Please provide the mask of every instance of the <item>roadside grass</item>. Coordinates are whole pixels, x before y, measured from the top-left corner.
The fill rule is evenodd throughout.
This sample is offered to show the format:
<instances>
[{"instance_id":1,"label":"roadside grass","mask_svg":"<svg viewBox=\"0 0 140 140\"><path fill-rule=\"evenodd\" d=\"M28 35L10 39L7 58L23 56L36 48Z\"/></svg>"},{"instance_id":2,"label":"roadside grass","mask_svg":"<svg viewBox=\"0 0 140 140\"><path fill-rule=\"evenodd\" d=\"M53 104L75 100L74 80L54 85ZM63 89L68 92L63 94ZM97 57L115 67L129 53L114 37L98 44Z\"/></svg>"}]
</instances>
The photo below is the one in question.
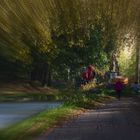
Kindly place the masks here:
<instances>
[{"instance_id":1,"label":"roadside grass","mask_svg":"<svg viewBox=\"0 0 140 140\"><path fill-rule=\"evenodd\" d=\"M27 92L22 93L18 92L10 92L6 93L1 93L0 96L0 102L13 102L17 101L15 102L34 101L53 101L60 100L60 95L59 93L55 94L47 94L42 92L42 93L35 92L31 93L25 93Z\"/></svg>"},{"instance_id":2,"label":"roadside grass","mask_svg":"<svg viewBox=\"0 0 140 140\"><path fill-rule=\"evenodd\" d=\"M77 108L73 106L62 106L62 107L55 109L47 111L41 112L40 114L33 116L32 117L27 119L12 126L11 127L0 130L0 139L3 140L30 140L44 132L45 132L50 128L55 125L59 122L59 123L67 119L74 114L79 112L80 108Z\"/></svg>"},{"instance_id":3,"label":"roadside grass","mask_svg":"<svg viewBox=\"0 0 140 140\"><path fill-rule=\"evenodd\" d=\"M37 92L28 93L24 92L12 92L0 93L0 102L18 102L35 101L59 101L64 100L68 103L75 104L76 101L78 105L79 104L81 100L83 104L86 104L86 101L93 100L94 98L94 100L100 97L100 99L103 98L103 100L108 97L108 98L113 97L117 96L116 95L115 91L112 89L103 88L99 93L94 92L90 91L78 90L67 88L58 92L53 94L54 93L50 94ZM122 92L122 96L127 97L131 96L135 96L140 95L133 92L132 91L130 87L126 87Z\"/></svg>"},{"instance_id":4,"label":"roadside grass","mask_svg":"<svg viewBox=\"0 0 140 140\"><path fill-rule=\"evenodd\" d=\"M115 99L115 97L114 97L112 93L112 95L108 95L108 91L104 89L103 89L97 93L96 92L88 91L79 90L71 92L71 93L69 92L65 93L63 98L64 98L66 106L67 105L74 105L74 106L83 108L88 109L92 109L97 107L97 108L103 105L107 102Z\"/></svg>"},{"instance_id":5,"label":"roadside grass","mask_svg":"<svg viewBox=\"0 0 140 140\"><path fill-rule=\"evenodd\" d=\"M123 91L122 95L125 97L139 97L140 95L140 91L137 93L136 93L132 90L130 86L127 86Z\"/></svg>"},{"instance_id":6,"label":"roadside grass","mask_svg":"<svg viewBox=\"0 0 140 140\"><path fill-rule=\"evenodd\" d=\"M138 98L140 97L140 91L136 93L137 92L134 92L130 86L131 85L126 85L128 86L125 86L121 93L121 97L125 97L125 98L129 97ZM106 95L107 92L107 95L115 97L117 97L117 95L114 89L113 88L111 89L107 89L107 88L103 90Z\"/></svg>"}]
</instances>

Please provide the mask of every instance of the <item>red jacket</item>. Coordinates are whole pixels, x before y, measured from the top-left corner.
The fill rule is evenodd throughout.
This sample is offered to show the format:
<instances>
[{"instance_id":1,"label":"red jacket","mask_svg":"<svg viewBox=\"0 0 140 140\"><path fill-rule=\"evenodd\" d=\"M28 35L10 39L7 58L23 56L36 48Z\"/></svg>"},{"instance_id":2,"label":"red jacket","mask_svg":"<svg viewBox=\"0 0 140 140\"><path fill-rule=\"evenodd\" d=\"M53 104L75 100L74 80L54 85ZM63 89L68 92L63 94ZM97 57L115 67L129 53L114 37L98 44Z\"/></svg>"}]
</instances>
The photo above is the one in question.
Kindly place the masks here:
<instances>
[{"instance_id":1,"label":"red jacket","mask_svg":"<svg viewBox=\"0 0 140 140\"><path fill-rule=\"evenodd\" d=\"M88 74L87 70L83 72L82 75L82 76L84 80L88 80Z\"/></svg>"}]
</instances>

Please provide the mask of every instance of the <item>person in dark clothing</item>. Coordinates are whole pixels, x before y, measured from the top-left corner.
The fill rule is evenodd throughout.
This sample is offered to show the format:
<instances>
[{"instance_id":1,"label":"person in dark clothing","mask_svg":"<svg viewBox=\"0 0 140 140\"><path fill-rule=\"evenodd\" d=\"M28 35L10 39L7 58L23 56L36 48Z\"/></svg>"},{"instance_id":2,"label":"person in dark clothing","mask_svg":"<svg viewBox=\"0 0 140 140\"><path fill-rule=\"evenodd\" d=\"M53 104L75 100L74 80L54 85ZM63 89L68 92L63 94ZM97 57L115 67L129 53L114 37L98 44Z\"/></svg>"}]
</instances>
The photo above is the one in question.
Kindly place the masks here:
<instances>
[{"instance_id":1,"label":"person in dark clothing","mask_svg":"<svg viewBox=\"0 0 140 140\"><path fill-rule=\"evenodd\" d=\"M116 92L119 100L120 100L122 89L123 91L123 83L121 81L117 81L114 86Z\"/></svg>"},{"instance_id":2,"label":"person in dark clothing","mask_svg":"<svg viewBox=\"0 0 140 140\"><path fill-rule=\"evenodd\" d=\"M138 83L139 82L135 82L135 83L131 85L131 88L134 93L139 93L140 87Z\"/></svg>"}]
</instances>

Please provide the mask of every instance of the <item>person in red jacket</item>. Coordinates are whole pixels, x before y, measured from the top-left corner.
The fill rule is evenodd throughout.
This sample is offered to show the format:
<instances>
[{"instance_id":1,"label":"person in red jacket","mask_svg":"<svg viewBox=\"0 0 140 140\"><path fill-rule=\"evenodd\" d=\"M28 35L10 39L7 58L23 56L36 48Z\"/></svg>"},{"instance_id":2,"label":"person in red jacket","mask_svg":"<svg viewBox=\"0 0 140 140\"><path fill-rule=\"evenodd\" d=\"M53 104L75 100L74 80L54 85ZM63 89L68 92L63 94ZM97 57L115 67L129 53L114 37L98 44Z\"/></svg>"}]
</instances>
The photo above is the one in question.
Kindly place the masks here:
<instances>
[{"instance_id":1,"label":"person in red jacket","mask_svg":"<svg viewBox=\"0 0 140 140\"><path fill-rule=\"evenodd\" d=\"M89 65L87 69L88 77L89 82L90 80L94 79L95 75L95 70L93 66L91 65Z\"/></svg>"},{"instance_id":2,"label":"person in red jacket","mask_svg":"<svg viewBox=\"0 0 140 140\"><path fill-rule=\"evenodd\" d=\"M81 77L82 75L83 83L85 84L92 80L95 76L95 71L93 66L91 65L89 65L86 70L83 71Z\"/></svg>"},{"instance_id":3,"label":"person in red jacket","mask_svg":"<svg viewBox=\"0 0 140 140\"><path fill-rule=\"evenodd\" d=\"M88 74L86 69L83 73L82 71L81 77L82 75L82 79L81 84L85 85L88 81Z\"/></svg>"}]
</instances>

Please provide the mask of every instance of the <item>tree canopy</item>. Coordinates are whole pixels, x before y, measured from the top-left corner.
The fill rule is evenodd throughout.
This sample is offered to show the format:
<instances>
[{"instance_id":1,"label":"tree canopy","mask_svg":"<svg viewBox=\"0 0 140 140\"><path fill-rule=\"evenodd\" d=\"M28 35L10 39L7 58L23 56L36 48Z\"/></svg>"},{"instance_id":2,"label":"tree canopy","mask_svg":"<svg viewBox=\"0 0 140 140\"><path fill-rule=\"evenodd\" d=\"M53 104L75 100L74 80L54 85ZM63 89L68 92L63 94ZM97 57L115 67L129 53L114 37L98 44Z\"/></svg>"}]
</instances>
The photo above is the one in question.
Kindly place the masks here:
<instances>
[{"instance_id":1,"label":"tree canopy","mask_svg":"<svg viewBox=\"0 0 140 140\"><path fill-rule=\"evenodd\" d=\"M5 0L1 0L0 4L0 65L4 68L3 72L11 70L10 65L13 67L13 71L19 71L19 75L21 75L21 71L26 75L30 75L28 78L32 80L37 80L41 81L43 85L50 79L53 74L65 79L67 76L67 71L69 68L71 75L76 74L80 67L92 64L98 69L104 72L109 69L111 58L114 53L118 55L120 51L125 47L122 44L126 38L127 34L130 34L129 39L132 38L137 42L139 32L138 30L140 9L139 8L140 0L97 0L46 0L23 0L17 1Z\"/></svg>"}]
</instances>

